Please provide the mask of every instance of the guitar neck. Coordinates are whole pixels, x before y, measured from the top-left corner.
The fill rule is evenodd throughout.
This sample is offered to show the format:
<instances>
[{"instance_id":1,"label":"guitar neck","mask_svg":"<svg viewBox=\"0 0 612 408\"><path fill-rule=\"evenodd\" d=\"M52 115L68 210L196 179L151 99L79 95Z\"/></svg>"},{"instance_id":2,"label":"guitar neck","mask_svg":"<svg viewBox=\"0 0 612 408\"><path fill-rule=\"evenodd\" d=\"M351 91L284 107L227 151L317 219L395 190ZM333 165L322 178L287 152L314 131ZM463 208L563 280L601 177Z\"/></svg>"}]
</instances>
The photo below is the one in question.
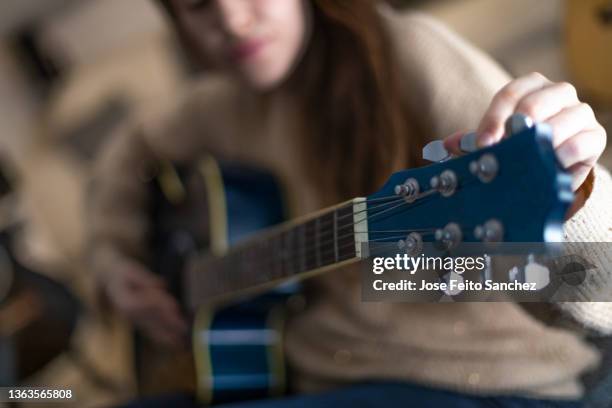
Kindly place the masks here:
<instances>
[{"instance_id":1,"label":"guitar neck","mask_svg":"<svg viewBox=\"0 0 612 408\"><path fill-rule=\"evenodd\" d=\"M299 279L326 271L347 263L354 262L360 258L361 242L367 241L367 214L366 199L357 198L347 202L295 221L285 223L257 234L234 246L225 254L218 256L208 253L200 253L191 258L185 272L185 293L188 307L195 308L202 304L243 295L250 291L267 289L292 279Z\"/></svg>"}]
</instances>

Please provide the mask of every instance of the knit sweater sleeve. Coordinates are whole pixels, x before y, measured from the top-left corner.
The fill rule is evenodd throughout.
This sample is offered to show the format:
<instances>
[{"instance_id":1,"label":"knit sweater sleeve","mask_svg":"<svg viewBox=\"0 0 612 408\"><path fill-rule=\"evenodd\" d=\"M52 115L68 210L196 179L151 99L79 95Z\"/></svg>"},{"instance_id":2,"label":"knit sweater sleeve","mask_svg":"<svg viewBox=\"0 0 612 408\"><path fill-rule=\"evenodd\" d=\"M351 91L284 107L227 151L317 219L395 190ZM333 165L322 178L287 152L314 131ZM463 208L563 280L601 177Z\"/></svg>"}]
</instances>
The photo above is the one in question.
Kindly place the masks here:
<instances>
[{"instance_id":1,"label":"knit sweater sleeve","mask_svg":"<svg viewBox=\"0 0 612 408\"><path fill-rule=\"evenodd\" d=\"M612 334L612 179L609 172L602 167L596 166L594 173L594 180L592 192L582 208L565 223L565 238L568 243L568 252L579 255L589 262L594 267L589 269L583 282L572 294L579 301L558 303L560 308L586 327L604 334Z\"/></svg>"}]
</instances>

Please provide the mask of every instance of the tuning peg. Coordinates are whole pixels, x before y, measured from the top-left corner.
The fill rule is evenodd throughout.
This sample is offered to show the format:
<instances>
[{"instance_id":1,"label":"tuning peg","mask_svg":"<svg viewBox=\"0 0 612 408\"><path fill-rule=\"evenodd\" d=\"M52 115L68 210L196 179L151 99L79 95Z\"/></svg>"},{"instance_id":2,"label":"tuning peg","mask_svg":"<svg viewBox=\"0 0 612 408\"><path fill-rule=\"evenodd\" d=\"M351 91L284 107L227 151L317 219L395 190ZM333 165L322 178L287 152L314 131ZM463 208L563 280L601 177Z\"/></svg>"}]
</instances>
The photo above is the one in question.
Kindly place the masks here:
<instances>
[{"instance_id":1,"label":"tuning peg","mask_svg":"<svg viewBox=\"0 0 612 408\"><path fill-rule=\"evenodd\" d=\"M532 119L528 116L520 113L515 113L506 120L505 124L505 128L506 136L510 136L519 133L524 130L533 127L534 123Z\"/></svg>"},{"instance_id":2,"label":"tuning peg","mask_svg":"<svg viewBox=\"0 0 612 408\"><path fill-rule=\"evenodd\" d=\"M440 249L452 249L462 242L463 236L461 228L458 224L451 222L441 229L436 229L434 237Z\"/></svg>"},{"instance_id":3,"label":"tuning peg","mask_svg":"<svg viewBox=\"0 0 612 408\"><path fill-rule=\"evenodd\" d=\"M439 162L447 160L450 158L450 154L445 148L442 140L436 140L429 143L423 148L422 155L423 159L427 160L431 162Z\"/></svg>"},{"instance_id":4,"label":"tuning peg","mask_svg":"<svg viewBox=\"0 0 612 408\"><path fill-rule=\"evenodd\" d=\"M477 141L477 136L476 132L470 132L466 134L461 138L460 143L460 148L463 152L467 153L472 152L478 150Z\"/></svg>"}]
</instances>

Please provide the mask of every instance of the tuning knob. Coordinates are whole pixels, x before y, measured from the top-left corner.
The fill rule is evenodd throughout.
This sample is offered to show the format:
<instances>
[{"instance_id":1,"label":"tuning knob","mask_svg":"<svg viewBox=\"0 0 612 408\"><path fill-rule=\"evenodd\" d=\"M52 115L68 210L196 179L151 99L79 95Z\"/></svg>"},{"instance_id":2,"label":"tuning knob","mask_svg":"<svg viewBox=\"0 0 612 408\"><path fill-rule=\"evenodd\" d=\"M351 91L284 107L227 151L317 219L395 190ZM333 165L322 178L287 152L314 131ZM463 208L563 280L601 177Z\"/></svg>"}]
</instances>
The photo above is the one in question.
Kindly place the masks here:
<instances>
[{"instance_id":1,"label":"tuning knob","mask_svg":"<svg viewBox=\"0 0 612 408\"><path fill-rule=\"evenodd\" d=\"M436 140L429 143L423 148L422 155L423 159L432 162L441 162L446 160L450 158L450 154L445 148L442 140Z\"/></svg>"},{"instance_id":2,"label":"tuning knob","mask_svg":"<svg viewBox=\"0 0 612 408\"><path fill-rule=\"evenodd\" d=\"M463 236L461 228L458 224L454 223L448 223L444 228L436 230L434 236L437 243L441 248L447 250L452 249L462 242Z\"/></svg>"},{"instance_id":3,"label":"tuning knob","mask_svg":"<svg viewBox=\"0 0 612 408\"><path fill-rule=\"evenodd\" d=\"M478 177L480 181L484 183L488 183L492 181L496 176L499 170L499 165L497 160L493 154L488 153L483 155L478 159L470 162L469 167L470 172L474 175Z\"/></svg>"},{"instance_id":4,"label":"tuning knob","mask_svg":"<svg viewBox=\"0 0 612 408\"><path fill-rule=\"evenodd\" d=\"M510 136L521 132L526 129L533 127L534 124L532 119L528 116L520 113L515 113L506 120L505 124L505 128L506 136Z\"/></svg>"},{"instance_id":5,"label":"tuning knob","mask_svg":"<svg viewBox=\"0 0 612 408\"><path fill-rule=\"evenodd\" d=\"M449 197L454 194L459 184L457 176L452 170L446 169L448 170L443 171L439 176L435 176L430 179L430 184L431 188L439 192L443 197Z\"/></svg>"},{"instance_id":6,"label":"tuning knob","mask_svg":"<svg viewBox=\"0 0 612 408\"><path fill-rule=\"evenodd\" d=\"M420 191L420 187L418 182L415 178L410 178L400 185L396 185L394 191L396 195L400 195L404 197L406 201L410 203L415 201L418 197Z\"/></svg>"},{"instance_id":7,"label":"tuning knob","mask_svg":"<svg viewBox=\"0 0 612 408\"><path fill-rule=\"evenodd\" d=\"M461 138L460 143L460 148L463 152L467 153L472 152L478 150L477 141L477 136L476 132L471 132L466 134Z\"/></svg>"},{"instance_id":8,"label":"tuning knob","mask_svg":"<svg viewBox=\"0 0 612 408\"><path fill-rule=\"evenodd\" d=\"M407 255L414 257L419 255L423 250L423 242L422 235L416 232L412 232L407 236L405 240L400 240L398 243L398 248L405 251Z\"/></svg>"},{"instance_id":9,"label":"tuning knob","mask_svg":"<svg viewBox=\"0 0 612 408\"><path fill-rule=\"evenodd\" d=\"M450 159L451 156L444 146L442 140L437 140L429 143L423 148L423 159L433 162L441 162ZM477 136L476 132L468 132L460 139L460 149L465 153L473 152L479 149L477 145Z\"/></svg>"},{"instance_id":10,"label":"tuning knob","mask_svg":"<svg viewBox=\"0 0 612 408\"><path fill-rule=\"evenodd\" d=\"M482 225L476 226L474 230L474 236L478 239L484 242L499 242L503 240L504 231L503 224L499 221L495 219L490 219Z\"/></svg>"}]
</instances>

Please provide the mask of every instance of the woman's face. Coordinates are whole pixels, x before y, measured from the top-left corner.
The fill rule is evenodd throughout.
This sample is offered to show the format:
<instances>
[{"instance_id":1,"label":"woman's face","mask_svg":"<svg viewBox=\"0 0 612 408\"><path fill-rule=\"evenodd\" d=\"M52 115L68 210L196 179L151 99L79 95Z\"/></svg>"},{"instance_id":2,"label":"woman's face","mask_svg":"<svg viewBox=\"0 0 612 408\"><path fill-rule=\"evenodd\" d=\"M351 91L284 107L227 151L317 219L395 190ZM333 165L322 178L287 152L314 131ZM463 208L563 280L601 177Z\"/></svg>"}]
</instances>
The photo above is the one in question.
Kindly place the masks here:
<instances>
[{"instance_id":1,"label":"woman's face","mask_svg":"<svg viewBox=\"0 0 612 408\"><path fill-rule=\"evenodd\" d=\"M229 70L237 74L253 87L262 90L270 89L277 85L289 75L300 57L307 41L310 26L308 5L306 0L171 0L180 25L198 52L216 68Z\"/></svg>"}]
</instances>

